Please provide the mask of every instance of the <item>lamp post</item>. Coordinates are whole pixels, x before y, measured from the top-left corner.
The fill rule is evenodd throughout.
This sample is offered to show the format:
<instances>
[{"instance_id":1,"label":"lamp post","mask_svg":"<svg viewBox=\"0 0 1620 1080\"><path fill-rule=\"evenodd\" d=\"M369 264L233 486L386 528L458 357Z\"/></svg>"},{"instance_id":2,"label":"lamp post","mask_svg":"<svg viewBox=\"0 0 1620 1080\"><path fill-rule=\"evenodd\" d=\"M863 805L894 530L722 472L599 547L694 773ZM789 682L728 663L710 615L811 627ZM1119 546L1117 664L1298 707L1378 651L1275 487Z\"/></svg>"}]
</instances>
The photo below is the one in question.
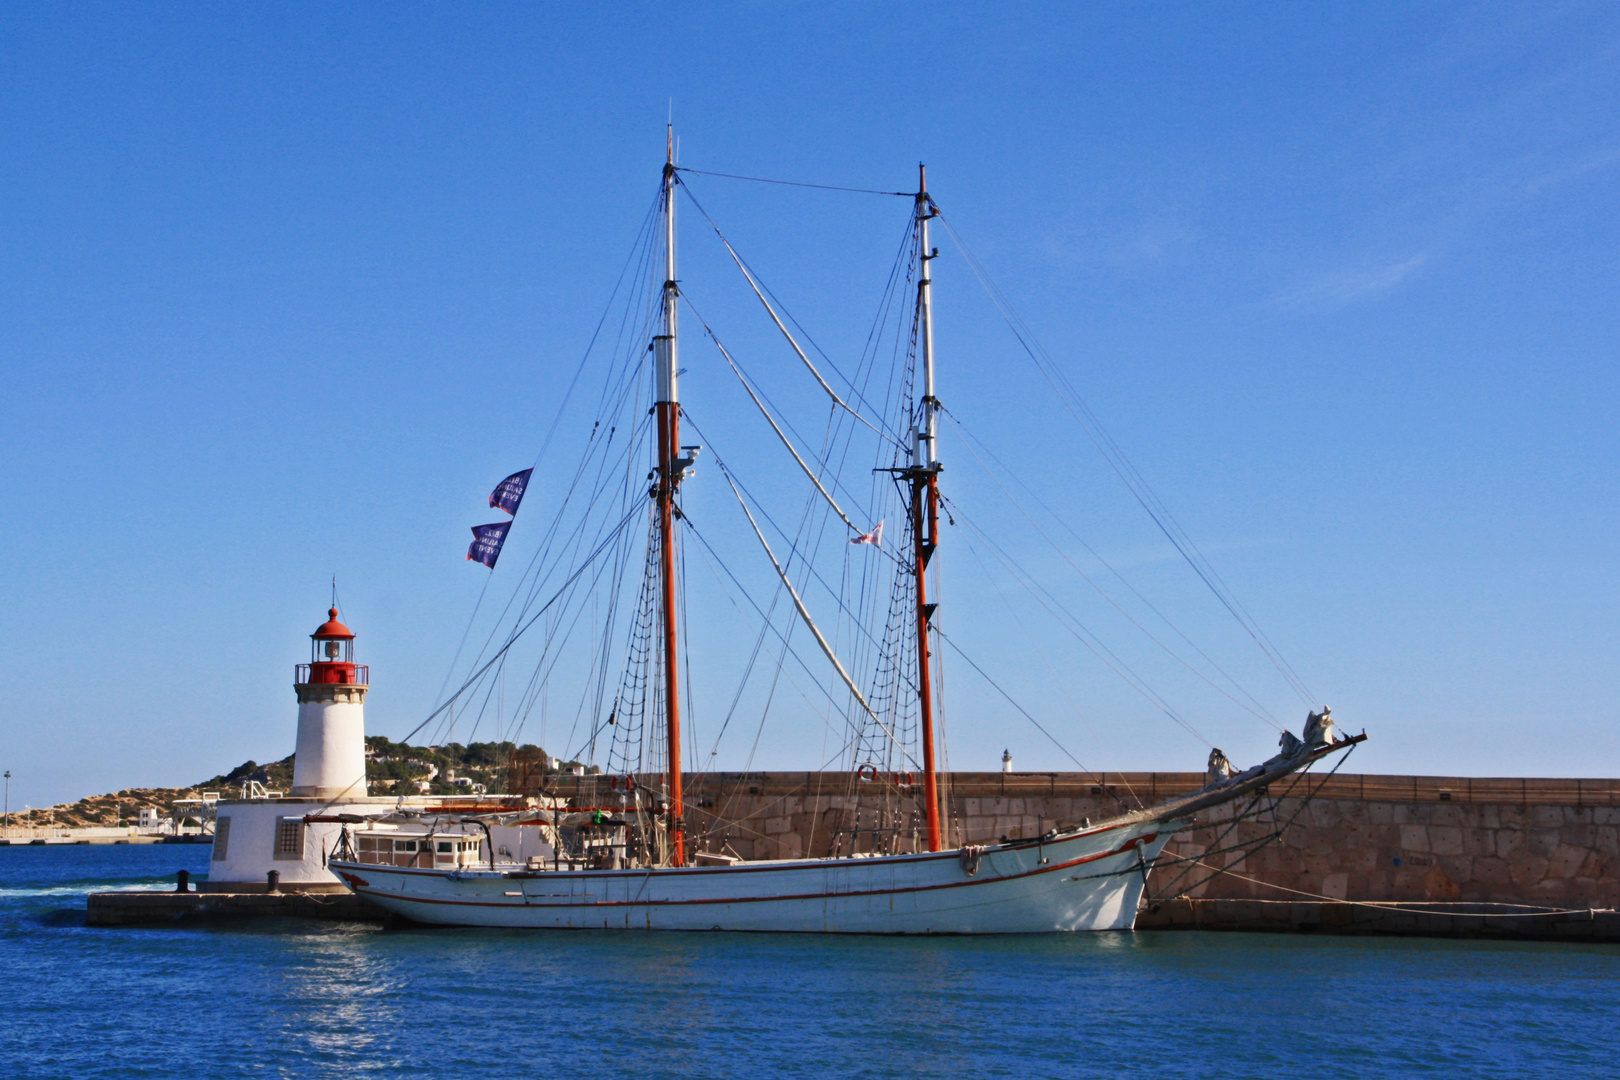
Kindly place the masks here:
<instances>
[{"instance_id":1,"label":"lamp post","mask_svg":"<svg viewBox=\"0 0 1620 1080\"><path fill-rule=\"evenodd\" d=\"M9 781L12 775L10 769L4 772L5 789L4 804L4 821L5 827L8 831L10 826L9 817Z\"/></svg>"}]
</instances>

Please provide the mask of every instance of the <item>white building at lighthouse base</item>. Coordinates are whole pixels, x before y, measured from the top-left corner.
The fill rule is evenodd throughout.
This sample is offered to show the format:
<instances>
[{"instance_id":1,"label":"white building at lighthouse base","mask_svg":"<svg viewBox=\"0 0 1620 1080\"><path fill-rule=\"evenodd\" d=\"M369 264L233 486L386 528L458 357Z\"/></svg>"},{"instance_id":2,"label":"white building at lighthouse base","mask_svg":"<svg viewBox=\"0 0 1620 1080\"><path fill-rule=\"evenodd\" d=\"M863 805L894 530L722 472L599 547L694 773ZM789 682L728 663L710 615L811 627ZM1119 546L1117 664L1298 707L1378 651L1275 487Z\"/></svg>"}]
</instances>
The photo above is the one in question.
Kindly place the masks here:
<instances>
[{"instance_id":1,"label":"white building at lighthouse base","mask_svg":"<svg viewBox=\"0 0 1620 1080\"><path fill-rule=\"evenodd\" d=\"M217 804L214 843L207 881L198 884L199 891L242 893L267 890L270 872L275 871L281 891L345 892L343 884L326 869L326 859L337 848L344 823L331 821L306 822L306 817L380 818L401 811L431 811L469 805L467 797L363 797L335 800L307 797L224 799Z\"/></svg>"}]
</instances>

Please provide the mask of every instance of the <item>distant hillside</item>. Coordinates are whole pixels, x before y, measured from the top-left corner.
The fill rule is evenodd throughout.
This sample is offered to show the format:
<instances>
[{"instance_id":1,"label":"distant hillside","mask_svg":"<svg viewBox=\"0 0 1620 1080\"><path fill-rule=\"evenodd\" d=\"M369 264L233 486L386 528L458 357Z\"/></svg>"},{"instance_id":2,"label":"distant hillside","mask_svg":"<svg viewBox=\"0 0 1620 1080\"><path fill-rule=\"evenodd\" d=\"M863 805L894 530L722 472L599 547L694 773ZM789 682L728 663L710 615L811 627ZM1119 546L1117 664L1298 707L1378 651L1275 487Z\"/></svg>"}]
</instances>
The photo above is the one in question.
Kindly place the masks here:
<instances>
[{"instance_id":1,"label":"distant hillside","mask_svg":"<svg viewBox=\"0 0 1620 1080\"><path fill-rule=\"evenodd\" d=\"M469 793L478 784L491 794L506 790L508 763L515 749L543 757L543 751L529 743L519 747L510 742L451 743L434 747L418 747L392 741L379 735L366 738L368 788L373 795ZM235 768L186 788L130 788L30 812L13 812L13 824L47 824L72 827L134 825L142 807L153 807L167 814L176 800L201 798L203 792L218 792L225 797L239 797L245 784L256 782L268 791L290 791L295 756L291 756L264 765L250 760ZM566 762L564 772L579 763Z\"/></svg>"}]
</instances>

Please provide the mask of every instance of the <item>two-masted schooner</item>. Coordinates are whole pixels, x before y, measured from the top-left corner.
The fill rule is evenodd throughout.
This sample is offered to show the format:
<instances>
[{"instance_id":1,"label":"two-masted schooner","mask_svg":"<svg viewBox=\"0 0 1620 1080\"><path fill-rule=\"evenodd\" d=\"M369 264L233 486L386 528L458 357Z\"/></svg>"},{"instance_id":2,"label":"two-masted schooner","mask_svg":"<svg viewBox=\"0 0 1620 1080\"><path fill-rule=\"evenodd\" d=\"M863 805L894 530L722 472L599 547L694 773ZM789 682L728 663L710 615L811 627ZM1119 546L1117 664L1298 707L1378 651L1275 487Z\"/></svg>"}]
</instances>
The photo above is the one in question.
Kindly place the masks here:
<instances>
[{"instance_id":1,"label":"two-masted schooner","mask_svg":"<svg viewBox=\"0 0 1620 1080\"><path fill-rule=\"evenodd\" d=\"M1204 809L1243 798L1363 739L1337 736L1325 709L1311 714L1302 740L1284 732L1282 751L1264 764L1236 773L1215 750L1207 786L1161 804L985 846L964 844L942 812L936 716L939 675L930 662L939 641L929 571L940 540L940 399L936 397L930 226L940 216L921 169L907 229L905 269L890 280L903 295L893 416L878 415L852 382L840 395L816 367L759 281L717 227L714 231L781 335L825 391L846 431L868 431L887 455L871 473L902 527L903 545L883 550L881 517L859 522L843 508L853 496L832 474L831 455L803 447L706 323L704 330L812 487L806 497L850 544L880 548L889 572L869 609L886 625L865 640L871 674L858 677L814 619L802 590L817 573L791 550L779 559L730 466L720 467L774 573L781 610L811 638L853 730L847 749L850 775L865 785L882 777L910 806L866 851L853 842L819 857L742 858L692 826L683 786L683 661L680 546L684 516L680 491L700 448L683 444L675 208L683 183L671 145L645 234L657 258L647 258L646 344L611 386L624 416L649 416L645 440L613 443L619 428L594 427L590 452L632 478L601 540L557 517L541 557L558 567L553 600L520 609L501 648L469 678L459 694L502 664L512 643L544 614L553 635L572 625L556 616L563 604L611 576L604 563L644 574L632 618L592 632L600 653L617 649L631 657L611 694L602 658L597 694L623 768L597 806L539 794L497 799L451 813L410 810L364 821L312 814L310 820L344 820L344 838L328 864L350 889L393 913L426 923L505 927L939 934L1131 929L1149 873L1168 840ZM633 448L649 441L653 468L642 483ZM598 478L586 498L612 503L613 485ZM640 555L629 546L635 520L649 523ZM782 631L779 664L798 656Z\"/></svg>"}]
</instances>

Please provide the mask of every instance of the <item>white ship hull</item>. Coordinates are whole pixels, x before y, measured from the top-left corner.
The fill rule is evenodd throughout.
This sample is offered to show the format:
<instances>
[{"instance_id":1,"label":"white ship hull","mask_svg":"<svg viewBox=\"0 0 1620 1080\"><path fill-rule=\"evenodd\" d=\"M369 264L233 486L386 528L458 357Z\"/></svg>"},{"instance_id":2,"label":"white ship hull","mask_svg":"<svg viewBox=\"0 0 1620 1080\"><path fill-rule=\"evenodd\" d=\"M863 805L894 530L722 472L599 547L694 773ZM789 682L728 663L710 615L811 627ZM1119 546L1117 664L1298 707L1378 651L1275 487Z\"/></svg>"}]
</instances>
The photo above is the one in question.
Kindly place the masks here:
<instances>
[{"instance_id":1,"label":"white ship hull","mask_svg":"<svg viewBox=\"0 0 1620 1080\"><path fill-rule=\"evenodd\" d=\"M981 849L976 866L959 851L893 856L752 862L728 866L626 870L535 871L515 866L445 871L333 860L330 866L355 892L393 913L424 923L467 926L556 929L711 930L881 934L959 934L1131 930L1149 869L1171 835L1186 822L1150 821L1097 827L1041 840L1019 841Z\"/></svg>"}]
</instances>

